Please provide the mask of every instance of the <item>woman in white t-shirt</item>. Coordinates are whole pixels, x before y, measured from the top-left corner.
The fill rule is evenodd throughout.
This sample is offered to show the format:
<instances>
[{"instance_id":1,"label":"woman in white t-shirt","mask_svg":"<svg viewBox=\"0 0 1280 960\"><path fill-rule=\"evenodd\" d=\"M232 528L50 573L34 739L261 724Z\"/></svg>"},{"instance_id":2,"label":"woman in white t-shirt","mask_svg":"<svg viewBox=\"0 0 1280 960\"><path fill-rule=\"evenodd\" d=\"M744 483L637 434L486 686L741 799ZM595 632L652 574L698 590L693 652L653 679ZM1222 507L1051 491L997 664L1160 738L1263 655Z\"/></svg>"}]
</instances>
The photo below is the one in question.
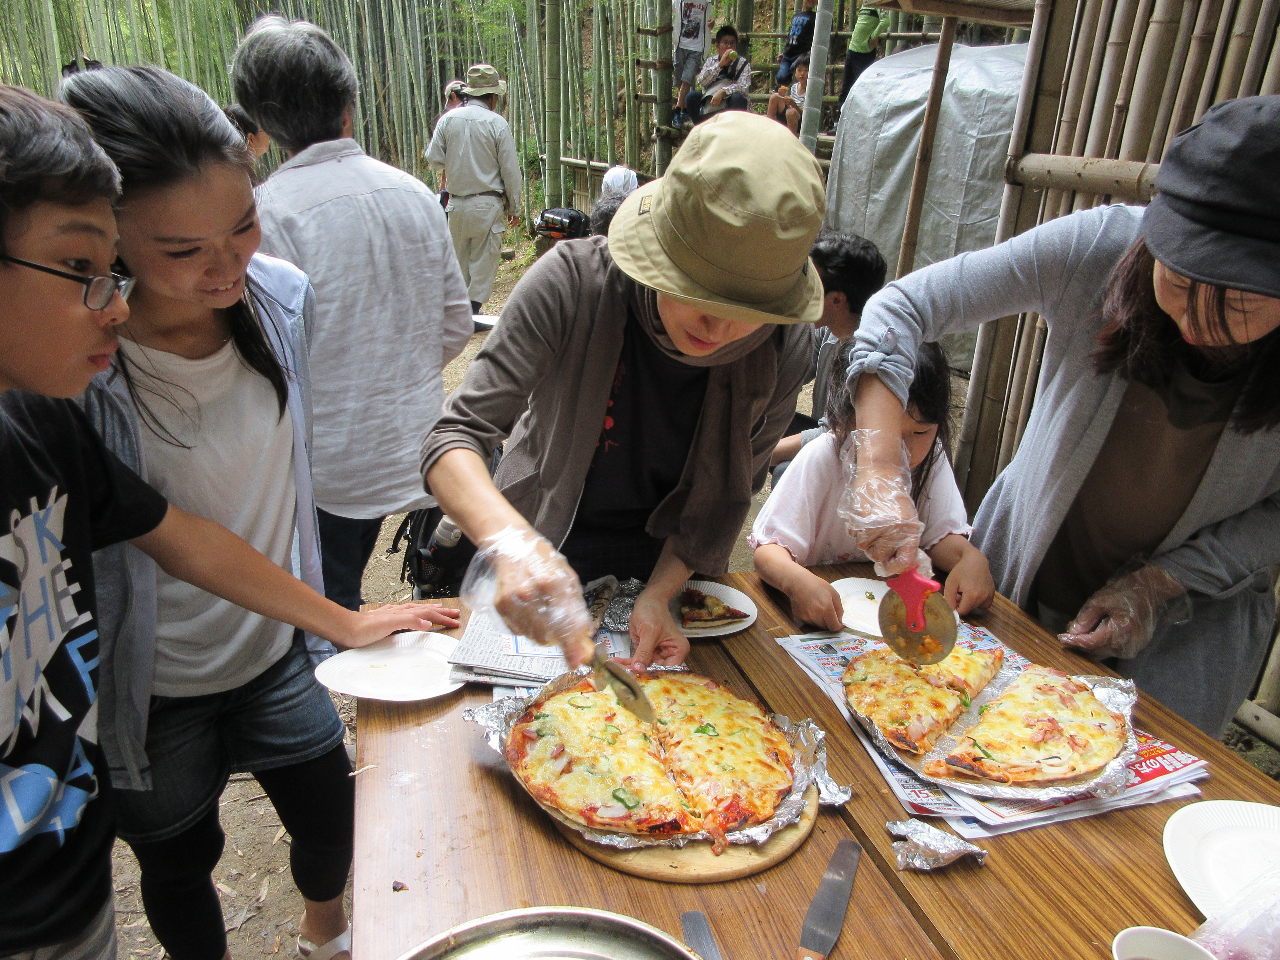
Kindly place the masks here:
<instances>
[{"instance_id":1,"label":"woman in white t-shirt","mask_svg":"<svg viewBox=\"0 0 1280 960\"><path fill-rule=\"evenodd\" d=\"M819 565L868 560L847 530L838 509L848 465L843 462L855 447L853 405L846 383L848 350L846 345L830 374L827 419L833 429L802 448L756 518L750 537L756 571L767 582L788 594L796 618L832 630L840 630L843 613L839 595L826 580L805 568ZM937 568L947 572L943 595L962 614L987 606L994 594L994 584L986 558L967 540L971 529L946 451L949 445L950 377L945 355L937 343L922 344L901 429L912 473L912 492L924 529L919 543Z\"/></svg>"},{"instance_id":2,"label":"woman in white t-shirt","mask_svg":"<svg viewBox=\"0 0 1280 960\"><path fill-rule=\"evenodd\" d=\"M229 527L276 563L321 589L315 507L311 492L305 330L314 302L307 276L283 261L255 254L260 234L251 182L252 158L240 134L202 90L154 67L110 67L74 75L63 83L62 100L82 113L122 175L123 199L117 215L122 269L136 278L130 318L121 328L121 353L87 398L110 446L173 503ZM113 769L119 831L140 860L142 898L153 930L174 960L222 960L228 953L219 899L210 875L224 847L217 802L231 772L253 772L290 833L292 875L305 903L298 950L316 960L349 954L349 932L342 901L352 855L353 790L342 722L313 672L312 659L333 651L327 643L198 590L131 556L101 569L104 630L137 647L154 645L154 670L114 693L113 715L149 700L144 746L103 742ZM456 626L452 612L432 606L425 617Z\"/></svg>"}]
</instances>

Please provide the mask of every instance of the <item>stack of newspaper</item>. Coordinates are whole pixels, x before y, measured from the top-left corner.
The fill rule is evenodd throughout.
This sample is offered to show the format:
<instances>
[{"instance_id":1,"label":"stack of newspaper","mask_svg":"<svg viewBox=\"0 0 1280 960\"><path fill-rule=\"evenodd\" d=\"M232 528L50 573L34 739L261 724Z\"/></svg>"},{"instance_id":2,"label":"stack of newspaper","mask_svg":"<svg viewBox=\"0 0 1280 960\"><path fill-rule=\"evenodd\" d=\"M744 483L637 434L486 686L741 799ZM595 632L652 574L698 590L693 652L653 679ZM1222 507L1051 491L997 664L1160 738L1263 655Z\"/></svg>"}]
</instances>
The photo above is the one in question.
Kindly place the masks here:
<instances>
[{"instance_id":1,"label":"stack of newspaper","mask_svg":"<svg viewBox=\"0 0 1280 960\"><path fill-rule=\"evenodd\" d=\"M1127 807L1198 795L1194 782L1208 776L1207 762L1139 730L1137 756L1128 764L1129 781L1125 790L1114 798L1102 799L1089 797L1055 801L982 799L923 780L901 764L880 754L848 707L840 677L851 656L861 651L867 641L857 635L821 633L784 637L777 640L828 695L844 715L899 801L911 816L942 816L962 838L979 839ZM960 633L984 644L999 642L987 631L961 623Z\"/></svg>"},{"instance_id":2,"label":"stack of newspaper","mask_svg":"<svg viewBox=\"0 0 1280 960\"><path fill-rule=\"evenodd\" d=\"M449 659L452 680L507 685L526 683L541 684L568 671L568 666L559 647L542 646L521 635L513 633L497 618L487 612L479 611L472 615L463 634ZM596 636L596 643L609 643L611 656L628 657L632 654L629 635L599 630Z\"/></svg>"}]
</instances>

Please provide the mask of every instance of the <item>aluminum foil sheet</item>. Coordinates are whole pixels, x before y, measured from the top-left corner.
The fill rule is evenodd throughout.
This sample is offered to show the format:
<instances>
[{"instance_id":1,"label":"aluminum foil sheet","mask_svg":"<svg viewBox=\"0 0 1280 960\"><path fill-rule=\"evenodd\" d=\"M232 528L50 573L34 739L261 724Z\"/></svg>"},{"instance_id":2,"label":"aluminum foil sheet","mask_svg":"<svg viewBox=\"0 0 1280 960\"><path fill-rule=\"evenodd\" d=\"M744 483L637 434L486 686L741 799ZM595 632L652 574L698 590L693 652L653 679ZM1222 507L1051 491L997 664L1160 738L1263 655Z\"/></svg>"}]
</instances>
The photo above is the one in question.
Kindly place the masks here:
<instances>
[{"instance_id":1,"label":"aluminum foil sheet","mask_svg":"<svg viewBox=\"0 0 1280 960\"><path fill-rule=\"evenodd\" d=\"M890 821L885 824L891 834L903 839L892 844L899 870L910 869L924 871L934 870L948 865L965 855L974 855L980 865L984 865L988 855L987 851L958 837L917 819L911 819L904 821Z\"/></svg>"},{"instance_id":2,"label":"aluminum foil sheet","mask_svg":"<svg viewBox=\"0 0 1280 960\"><path fill-rule=\"evenodd\" d=\"M935 760L943 760L956 746L966 731L979 722L981 708L996 699L1022 672L1025 661L1015 656L1012 664L1006 647L1006 661L996 676L926 754L919 756L897 749L889 743L871 721L854 712L882 754L903 764L922 780L977 797L1016 800L1062 800L1089 796L1101 798L1113 797L1124 791L1128 778L1127 764L1135 757L1138 746L1131 713L1139 695L1132 681L1118 678L1094 676L1075 676L1071 678L1090 687L1095 697L1107 707L1125 717L1127 726L1127 741L1120 753L1101 770L1089 775L1045 784L1009 785L965 777L932 777L924 772L925 763Z\"/></svg>"},{"instance_id":3,"label":"aluminum foil sheet","mask_svg":"<svg viewBox=\"0 0 1280 960\"><path fill-rule=\"evenodd\" d=\"M629 619L636 600L645 587L645 583L634 578L623 581L617 585L610 604L605 613L602 623L603 628L611 632L626 633L629 629Z\"/></svg>"},{"instance_id":4,"label":"aluminum foil sheet","mask_svg":"<svg viewBox=\"0 0 1280 960\"><path fill-rule=\"evenodd\" d=\"M810 719L796 722L775 713L772 718L784 734L795 752L793 787L770 819L759 825L725 833L729 844L764 844L776 831L799 821L805 806L805 793L811 784L818 786L820 804L839 806L851 799L851 787L842 787L831 778L827 770L826 733ZM585 667L549 681L532 698L510 697L464 711L463 718L484 727L486 743L498 753L505 755L504 745L514 725L529 707L580 683L590 673ZM591 841L619 849L634 849L659 846L681 848L691 841L712 841L710 834L701 832L658 838L603 832L570 821L551 809L539 804L553 816ZM686 669L655 667L650 668L651 673Z\"/></svg>"}]
</instances>

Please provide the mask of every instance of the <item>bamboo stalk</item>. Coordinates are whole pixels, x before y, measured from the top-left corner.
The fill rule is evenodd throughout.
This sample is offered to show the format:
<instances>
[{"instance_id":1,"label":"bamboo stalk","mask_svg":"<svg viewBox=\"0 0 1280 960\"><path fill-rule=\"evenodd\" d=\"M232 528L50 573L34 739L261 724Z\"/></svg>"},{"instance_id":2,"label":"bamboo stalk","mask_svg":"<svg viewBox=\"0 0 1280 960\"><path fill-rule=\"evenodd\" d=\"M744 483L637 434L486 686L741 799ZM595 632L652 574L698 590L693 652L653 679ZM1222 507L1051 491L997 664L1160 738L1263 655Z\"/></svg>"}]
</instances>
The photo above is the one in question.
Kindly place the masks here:
<instances>
[{"instance_id":1,"label":"bamboo stalk","mask_svg":"<svg viewBox=\"0 0 1280 960\"><path fill-rule=\"evenodd\" d=\"M1167 63L1180 65L1178 70L1167 69L1157 113L1150 136L1146 158L1147 162L1158 162L1161 158L1168 133L1180 84L1181 70L1185 70L1193 32L1201 0L1183 0L1177 35ZM1161 69L1158 63L1154 69Z\"/></svg>"},{"instance_id":2,"label":"bamboo stalk","mask_svg":"<svg viewBox=\"0 0 1280 960\"><path fill-rule=\"evenodd\" d=\"M615 66L616 38L615 21L612 4L607 0L602 3L602 12L605 20L604 71L602 78L602 85L604 92L604 105L605 116L607 161L611 166L617 163L616 121L617 81L618 74Z\"/></svg>"},{"instance_id":3,"label":"bamboo stalk","mask_svg":"<svg viewBox=\"0 0 1280 960\"><path fill-rule=\"evenodd\" d=\"M1232 27L1223 58L1222 68L1214 94L1214 103L1239 96L1240 84L1254 36L1262 0L1239 0Z\"/></svg>"},{"instance_id":4,"label":"bamboo stalk","mask_svg":"<svg viewBox=\"0 0 1280 960\"><path fill-rule=\"evenodd\" d=\"M1273 43L1266 70L1259 88L1259 93L1263 95L1280 94L1280 40Z\"/></svg>"},{"instance_id":5,"label":"bamboo stalk","mask_svg":"<svg viewBox=\"0 0 1280 960\"><path fill-rule=\"evenodd\" d=\"M1081 158L1042 154L1027 154L1009 169L1009 179L1026 187L1074 191L1087 195L1106 195L1144 203L1152 197L1158 165L1143 162L1096 158Z\"/></svg>"},{"instance_id":6,"label":"bamboo stalk","mask_svg":"<svg viewBox=\"0 0 1280 960\"><path fill-rule=\"evenodd\" d=\"M1230 38L1230 31L1237 0L1226 0L1222 8L1205 73L1197 101L1193 122L1197 122L1215 101L1214 96L1226 46Z\"/></svg>"},{"instance_id":7,"label":"bamboo stalk","mask_svg":"<svg viewBox=\"0 0 1280 960\"><path fill-rule=\"evenodd\" d=\"M1060 102L1052 145L1054 153L1070 152L1079 118L1087 80L1088 58L1080 55L1080 50L1092 50L1094 38L1099 27L1099 11L1103 0L1087 0L1077 10L1067 54L1067 80L1060 96ZM1064 202L1064 198L1054 192L1046 197L1050 209L1057 211Z\"/></svg>"},{"instance_id":8,"label":"bamboo stalk","mask_svg":"<svg viewBox=\"0 0 1280 960\"><path fill-rule=\"evenodd\" d=\"M1177 96L1164 143L1165 150L1174 136L1193 122L1196 100L1211 55L1216 23L1222 11L1224 0L1202 0L1194 27L1186 61L1184 63Z\"/></svg>"},{"instance_id":9,"label":"bamboo stalk","mask_svg":"<svg viewBox=\"0 0 1280 960\"><path fill-rule=\"evenodd\" d=\"M1118 93L1137 6L1137 0L1118 0L1107 39L1097 83L1097 90L1082 156L1103 157L1108 136L1115 98ZM1074 206L1079 209L1083 199L1078 195Z\"/></svg>"},{"instance_id":10,"label":"bamboo stalk","mask_svg":"<svg viewBox=\"0 0 1280 960\"><path fill-rule=\"evenodd\" d=\"M1131 110L1123 125L1123 134L1117 150L1112 155L1128 160L1136 160L1145 155L1151 140L1165 85L1163 77L1169 73L1170 55L1176 40L1175 32L1179 25L1179 13L1184 0L1157 0L1138 59L1130 97Z\"/></svg>"},{"instance_id":11,"label":"bamboo stalk","mask_svg":"<svg viewBox=\"0 0 1280 960\"><path fill-rule=\"evenodd\" d=\"M1105 147L1101 155L1105 157L1117 157L1126 121L1129 115L1138 68L1150 23L1154 0L1139 0L1133 23L1131 39L1126 43L1124 62L1116 94Z\"/></svg>"},{"instance_id":12,"label":"bamboo stalk","mask_svg":"<svg viewBox=\"0 0 1280 960\"><path fill-rule=\"evenodd\" d=\"M544 130L545 136L546 174L544 182L544 190L547 207L562 207L561 179L562 175L561 102L560 49L560 0L547 0L545 22L546 43L545 48L545 78L546 104Z\"/></svg>"},{"instance_id":13,"label":"bamboo stalk","mask_svg":"<svg viewBox=\"0 0 1280 960\"><path fill-rule=\"evenodd\" d=\"M899 278L910 272L913 267L921 216L943 93L949 68L950 55L956 27L956 18L948 16L944 18L932 76L931 86L924 116L899 255L895 276Z\"/></svg>"},{"instance_id":14,"label":"bamboo stalk","mask_svg":"<svg viewBox=\"0 0 1280 960\"><path fill-rule=\"evenodd\" d=\"M1084 85L1081 97L1080 116L1091 116L1095 105L1101 71L1114 12L1113 0L1102 0L1099 10L1098 28L1094 35L1083 77ZM1068 154L1079 157L1084 154L1090 128L1090 121L1076 124ZM1059 216L1071 212L1074 198L1069 195L1062 197ZM1063 152L1060 145L1057 152Z\"/></svg>"},{"instance_id":15,"label":"bamboo stalk","mask_svg":"<svg viewBox=\"0 0 1280 960\"><path fill-rule=\"evenodd\" d=\"M1280 43L1276 36L1277 21L1280 17L1280 0L1263 0L1257 19L1257 25L1242 73L1236 96L1250 96L1258 93L1266 62L1266 57L1269 47L1274 50Z\"/></svg>"}]
</instances>

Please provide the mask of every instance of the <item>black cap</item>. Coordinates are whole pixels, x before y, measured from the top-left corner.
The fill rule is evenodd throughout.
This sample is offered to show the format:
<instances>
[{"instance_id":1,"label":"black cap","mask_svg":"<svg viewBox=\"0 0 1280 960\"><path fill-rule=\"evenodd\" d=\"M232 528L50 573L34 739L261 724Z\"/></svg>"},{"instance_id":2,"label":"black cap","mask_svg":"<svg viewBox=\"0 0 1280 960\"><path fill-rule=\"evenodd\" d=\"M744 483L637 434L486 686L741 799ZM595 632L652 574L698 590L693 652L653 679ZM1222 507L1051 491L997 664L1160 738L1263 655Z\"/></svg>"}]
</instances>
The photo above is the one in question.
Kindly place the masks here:
<instances>
[{"instance_id":1,"label":"black cap","mask_svg":"<svg viewBox=\"0 0 1280 960\"><path fill-rule=\"evenodd\" d=\"M1155 181L1156 193L1144 213L1142 235L1155 258L1179 274L1197 281L1280 298L1280 94L1234 99L1213 106L1197 124L1178 134L1170 145Z\"/></svg>"}]
</instances>

